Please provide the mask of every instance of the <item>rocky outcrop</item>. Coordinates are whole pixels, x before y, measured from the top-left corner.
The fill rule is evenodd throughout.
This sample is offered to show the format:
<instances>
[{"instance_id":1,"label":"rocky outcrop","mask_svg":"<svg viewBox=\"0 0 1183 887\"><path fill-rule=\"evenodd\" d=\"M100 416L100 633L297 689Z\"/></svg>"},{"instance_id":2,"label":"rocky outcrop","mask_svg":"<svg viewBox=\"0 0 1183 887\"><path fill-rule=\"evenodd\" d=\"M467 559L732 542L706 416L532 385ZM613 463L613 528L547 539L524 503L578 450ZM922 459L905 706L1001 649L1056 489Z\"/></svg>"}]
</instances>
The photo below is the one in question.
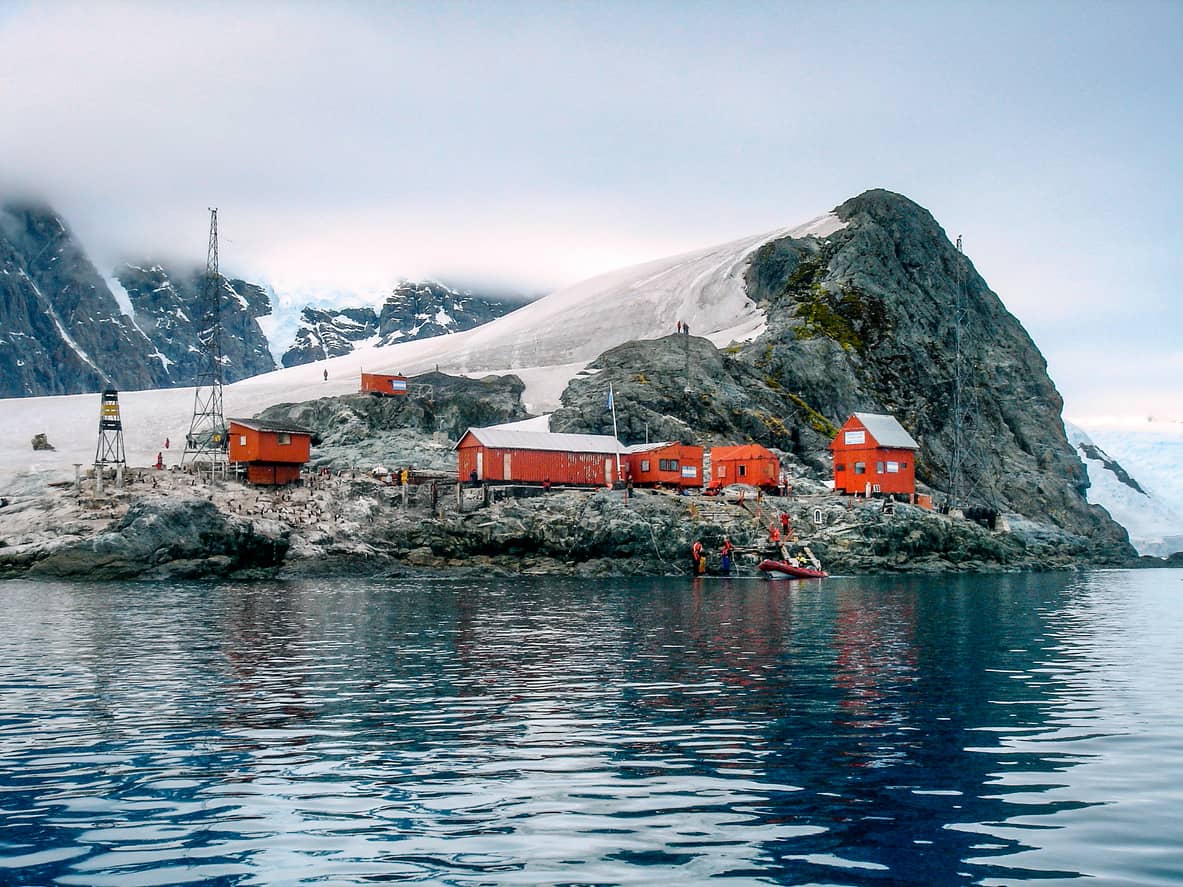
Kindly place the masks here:
<instances>
[{"instance_id":1,"label":"rocky outcrop","mask_svg":"<svg viewBox=\"0 0 1183 887\"><path fill-rule=\"evenodd\" d=\"M158 263L124 264L116 270L116 279L126 292L134 311L135 322L155 347L154 357L163 368L166 376L165 386L186 386L198 384L210 366L203 344L212 316L207 307L205 269L170 269ZM223 381L228 383L275 369L275 362L257 319L271 313L270 297L262 287L242 280L222 277L218 288L221 325L220 343L224 359Z\"/></svg>"},{"instance_id":2,"label":"rocky outcrop","mask_svg":"<svg viewBox=\"0 0 1183 887\"><path fill-rule=\"evenodd\" d=\"M300 316L300 325L294 342L283 355L281 363L286 367L301 365L351 353L358 343L372 338L377 335L379 325L377 313L370 307L331 310L308 306L303 309Z\"/></svg>"},{"instance_id":3,"label":"rocky outcrop","mask_svg":"<svg viewBox=\"0 0 1183 887\"><path fill-rule=\"evenodd\" d=\"M0 207L0 397L76 393L111 387L134 390L168 384L162 362L153 358L154 347L129 317L125 316L104 280L64 222L52 209L42 205L23 203Z\"/></svg>"},{"instance_id":4,"label":"rocky outcrop","mask_svg":"<svg viewBox=\"0 0 1183 887\"><path fill-rule=\"evenodd\" d=\"M641 342L630 342L604 353L570 383L562 395L561 406L550 418L551 430L579 433L613 434L612 415L607 406L608 387L613 387L619 437L626 444L663 440L675 440L707 446L749 441L792 454L819 476L826 468L824 457L828 422L788 396L778 383L739 358L737 350L719 351L706 339L682 334Z\"/></svg>"},{"instance_id":5,"label":"rocky outcrop","mask_svg":"<svg viewBox=\"0 0 1183 887\"><path fill-rule=\"evenodd\" d=\"M109 529L89 538L68 542L46 549L27 566L29 575L42 577L104 579L171 577L186 578L226 575L247 570L269 570L282 564L289 545L288 531L273 526L271 533L262 532L259 525L223 514L208 500L159 496L134 501L124 516Z\"/></svg>"},{"instance_id":6,"label":"rocky outcrop","mask_svg":"<svg viewBox=\"0 0 1183 887\"><path fill-rule=\"evenodd\" d=\"M520 420L529 417L520 401L524 385L516 376L490 376L480 379L431 372L408 378L413 394L396 397L381 397L365 394L354 394L295 404L279 404L264 411L256 418L291 421L317 432L318 447L359 445L379 433L411 429L428 434L441 431L454 441L468 428Z\"/></svg>"}]
</instances>

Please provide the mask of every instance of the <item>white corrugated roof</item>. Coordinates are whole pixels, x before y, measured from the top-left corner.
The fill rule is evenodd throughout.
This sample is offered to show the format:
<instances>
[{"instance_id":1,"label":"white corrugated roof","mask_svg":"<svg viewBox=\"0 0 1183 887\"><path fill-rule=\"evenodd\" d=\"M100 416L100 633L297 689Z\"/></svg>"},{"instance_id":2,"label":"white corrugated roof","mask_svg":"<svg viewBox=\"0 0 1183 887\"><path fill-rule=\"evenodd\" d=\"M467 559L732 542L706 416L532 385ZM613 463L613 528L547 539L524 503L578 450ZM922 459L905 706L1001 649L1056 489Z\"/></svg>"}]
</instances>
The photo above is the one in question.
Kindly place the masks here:
<instances>
[{"instance_id":1,"label":"white corrugated roof","mask_svg":"<svg viewBox=\"0 0 1183 887\"><path fill-rule=\"evenodd\" d=\"M908 433L892 415L857 412L853 414L863 425L879 446L914 449L919 449L919 445Z\"/></svg>"},{"instance_id":2,"label":"white corrugated roof","mask_svg":"<svg viewBox=\"0 0 1183 887\"><path fill-rule=\"evenodd\" d=\"M624 448L623 452L630 454L645 452L672 446L675 442L655 442L653 443L647 443L635 444Z\"/></svg>"},{"instance_id":3,"label":"white corrugated roof","mask_svg":"<svg viewBox=\"0 0 1183 887\"><path fill-rule=\"evenodd\" d=\"M491 447L551 451L613 454L626 452L624 448L614 436L541 432L491 427L487 428L469 428L466 434L471 432L482 445Z\"/></svg>"}]
</instances>

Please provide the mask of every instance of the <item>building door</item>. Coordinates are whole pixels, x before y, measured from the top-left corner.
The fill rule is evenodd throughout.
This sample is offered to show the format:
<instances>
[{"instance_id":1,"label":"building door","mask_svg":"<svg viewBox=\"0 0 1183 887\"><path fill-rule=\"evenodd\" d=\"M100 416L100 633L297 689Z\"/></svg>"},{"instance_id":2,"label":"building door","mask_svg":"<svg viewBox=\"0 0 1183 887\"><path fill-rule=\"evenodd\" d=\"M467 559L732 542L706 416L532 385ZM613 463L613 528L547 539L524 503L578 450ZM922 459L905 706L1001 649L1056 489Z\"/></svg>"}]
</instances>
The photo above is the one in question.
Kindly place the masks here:
<instances>
[{"instance_id":1,"label":"building door","mask_svg":"<svg viewBox=\"0 0 1183 887\"><path fill-rule=\"evenodd\" d=\"M610 487L613 483L612 466L612 459L604 459L604 469L605 485Z\"/></svg>"},{"instance_id":2,"label":"building door","mask_svg":"<svg viewBox=\"0 0 1183 887\"><path fill-rule=\"evenodd\" d=\"M508 481L512 479L511 464L511 454L507 452L503 454L503 480Z\"/></svg>"},{"instance_id":3,"label":"building door","mask_svg":"<svg viewBox=\"0 0 1183 887\"><path fill-rule=\"evenodd\" d=\"M476 472L479 480L484 480L483 465L483 450L478 449L476 453Z\"/></svg>"}]
</instances>

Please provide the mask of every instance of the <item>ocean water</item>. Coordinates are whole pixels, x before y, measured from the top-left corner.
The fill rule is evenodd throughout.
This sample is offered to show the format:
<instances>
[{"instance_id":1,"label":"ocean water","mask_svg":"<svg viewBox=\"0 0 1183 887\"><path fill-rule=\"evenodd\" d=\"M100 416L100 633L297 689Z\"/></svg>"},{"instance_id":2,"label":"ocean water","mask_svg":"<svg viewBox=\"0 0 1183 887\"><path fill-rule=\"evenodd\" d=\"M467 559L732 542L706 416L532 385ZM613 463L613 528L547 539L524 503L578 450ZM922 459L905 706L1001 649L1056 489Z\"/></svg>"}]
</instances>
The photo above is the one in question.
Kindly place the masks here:
<instances>
[{"instance_id":1,"label":"ocean water","mask_svg":"<svg viewBox=\"0 0 1183 887\"><path fill-rule=\"evenodd\" d=\"M802 582L742 580L520 580L77 585L13 581L0 587L0 884L126 885L429 884L1012 884L1025 881L1147 885L1183 883L1183 570L976 577L843 578Z\"/></svg>"}]
</instances>

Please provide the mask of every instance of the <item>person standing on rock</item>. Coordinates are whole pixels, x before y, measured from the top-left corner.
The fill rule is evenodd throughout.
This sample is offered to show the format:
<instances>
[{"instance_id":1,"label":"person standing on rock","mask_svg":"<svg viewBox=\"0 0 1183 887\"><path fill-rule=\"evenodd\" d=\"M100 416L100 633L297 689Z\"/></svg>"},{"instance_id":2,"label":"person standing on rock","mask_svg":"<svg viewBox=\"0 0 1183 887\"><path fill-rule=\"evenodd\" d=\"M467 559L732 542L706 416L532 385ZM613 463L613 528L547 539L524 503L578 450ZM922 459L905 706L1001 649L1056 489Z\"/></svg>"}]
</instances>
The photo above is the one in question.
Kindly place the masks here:
<instances>
[{"instance_id":1,"label":"person standing on rock","mask_svg":"<svg viewBox=\"0 0 1183 887\"><path fill-rule=\"evenodd\" d=\"M730 575L732 554L734 547L727 536L724 536L723 543L720 552L720 570L723 575Z\"/></svg>"},{"instance_id":2,"label":"person standing on rock","mask_svg":"<svg viewBox=\"0 0 1183 887\"><path fill-rule=\"evenodd\" d=\"M783 538L788 541L791 533L791 525L790 518L787 512L782 512L780 516L781 529Z\"/></svg>"},{"instance_id":3,"label":"person standing on rock","mask_svg":"<svg viewBox=\"0 0 1183 887\"><path fill-rule=\"evenodd\" d=\"M705 558L703 554L703 546L701 540L696 540L692 546L692 575L699 575L705 570Z\"/></svg>"}]
</instances>

